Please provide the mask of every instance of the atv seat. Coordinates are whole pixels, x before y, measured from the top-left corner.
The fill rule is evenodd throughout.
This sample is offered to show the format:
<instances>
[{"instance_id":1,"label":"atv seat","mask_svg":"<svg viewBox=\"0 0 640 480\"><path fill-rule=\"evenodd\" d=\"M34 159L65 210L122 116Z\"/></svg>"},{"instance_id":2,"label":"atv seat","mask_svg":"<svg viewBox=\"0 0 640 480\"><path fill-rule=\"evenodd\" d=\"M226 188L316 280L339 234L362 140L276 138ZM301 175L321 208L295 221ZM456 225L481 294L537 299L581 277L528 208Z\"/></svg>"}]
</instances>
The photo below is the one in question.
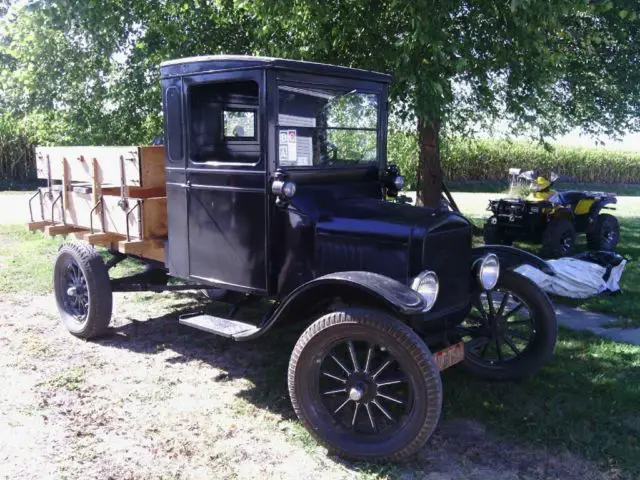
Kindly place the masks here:
<instances>
[{"instance_id":1,"label":"atv seat","mask_svg":"<svg viewBox=\"0 0 640 480\"><path fill-rule=\"evenodd\" d=\"M570 205L574 208L581 199L593 198L585 192L581 191L566 191L562 192L556 192L557 203L565 205Z\"/></svg>"}]
</instances>

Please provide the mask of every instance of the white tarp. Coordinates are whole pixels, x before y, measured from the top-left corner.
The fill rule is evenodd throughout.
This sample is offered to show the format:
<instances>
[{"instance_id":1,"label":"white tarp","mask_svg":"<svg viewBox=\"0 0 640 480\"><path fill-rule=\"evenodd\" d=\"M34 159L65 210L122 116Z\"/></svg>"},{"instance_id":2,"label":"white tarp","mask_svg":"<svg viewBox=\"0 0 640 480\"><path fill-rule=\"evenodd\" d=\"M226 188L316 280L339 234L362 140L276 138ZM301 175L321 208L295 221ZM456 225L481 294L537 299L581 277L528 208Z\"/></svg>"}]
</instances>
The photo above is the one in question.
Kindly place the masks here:
<instances>
[{"instance_id":1,"label":"white tarp","mask_svg":"<svg viewBox=\"0 0 640 480\"><path fill-rule=\"evenodd\" d=\"M555 276L551 276L529 265L521 265L515 271L527 277L537 284L546 292L560 296L574 298L587 298L606 291L614 292L619 290L619 282L626 264L626 259L617 266L613 267L607 281L604 278L608 269L597 264L568 257L548 261L555 272Z\"/></svg>"}]
</instances>

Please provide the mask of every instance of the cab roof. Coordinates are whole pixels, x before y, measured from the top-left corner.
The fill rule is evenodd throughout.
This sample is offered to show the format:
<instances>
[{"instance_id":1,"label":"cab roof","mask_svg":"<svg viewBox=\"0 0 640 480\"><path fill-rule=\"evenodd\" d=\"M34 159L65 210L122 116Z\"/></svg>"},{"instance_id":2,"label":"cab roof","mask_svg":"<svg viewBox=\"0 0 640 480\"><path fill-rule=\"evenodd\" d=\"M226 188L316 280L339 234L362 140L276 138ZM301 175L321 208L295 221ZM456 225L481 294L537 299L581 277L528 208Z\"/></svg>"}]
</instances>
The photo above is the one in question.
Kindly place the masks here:
<instances>
[{"instance_id":1,"label":"cab roof","mask_svg":"<svg viewBox=\"0 0 640 480\"><path fill-rule=\"evenodd\" d=\"M301 72L311 74L344 77L386 83L390 83L392 79L391 75L366 70L313 62L268 57L235 55L210 55L204 56L190 57L166 61L160 64L161 78L191 75L203 73L221 72L238 69L265 69L269 68Z\"/></svg>"}]
</instances>

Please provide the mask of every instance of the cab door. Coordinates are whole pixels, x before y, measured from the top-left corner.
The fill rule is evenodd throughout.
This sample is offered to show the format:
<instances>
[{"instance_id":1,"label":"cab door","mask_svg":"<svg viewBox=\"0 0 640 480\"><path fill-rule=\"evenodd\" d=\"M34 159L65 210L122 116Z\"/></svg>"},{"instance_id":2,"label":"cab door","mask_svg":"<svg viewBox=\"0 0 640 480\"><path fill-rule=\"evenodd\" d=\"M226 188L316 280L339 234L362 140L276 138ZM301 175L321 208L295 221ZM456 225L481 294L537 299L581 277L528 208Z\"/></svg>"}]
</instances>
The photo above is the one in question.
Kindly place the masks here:
<instances>
[{"instance_id":1,"label":"cab door","mask_svg":"<svg viewBox=\"0 0 640 480\"><path fill-rule=\"evenodd\" d=\"M266 293L266 163L262 152L264 120L261 116L262 81L260 72L233 72L233 73L183 78L186 103L188 153L185 165L187 211L186 215L189 279L253 293Z\"/></svg>"}]
</instances>

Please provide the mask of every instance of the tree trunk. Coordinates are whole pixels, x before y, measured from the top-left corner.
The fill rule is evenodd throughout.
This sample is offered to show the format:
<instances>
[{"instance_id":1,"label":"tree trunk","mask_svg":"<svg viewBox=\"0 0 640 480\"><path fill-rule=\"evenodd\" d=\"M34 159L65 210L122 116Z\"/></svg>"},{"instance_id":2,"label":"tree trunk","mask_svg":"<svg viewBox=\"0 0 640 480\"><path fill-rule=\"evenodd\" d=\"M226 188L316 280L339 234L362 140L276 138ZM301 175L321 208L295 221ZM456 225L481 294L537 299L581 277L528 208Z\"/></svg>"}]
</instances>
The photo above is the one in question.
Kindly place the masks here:
<instances>
[{"instance_id":1,"label":"tree trunk","mask_svg":"<svg viewBox=\"0 0 640 480\"><path fill-rule=\"evenodd\" d=\"M441 125L439 120L429 121L423 118L418 118L419 162L417 176L417 204L429 207L435 207L439 206L441 198L443 178L440 162L440 152L439 148L440 138L440 127Z\"/></svg>"}]
</instances>

